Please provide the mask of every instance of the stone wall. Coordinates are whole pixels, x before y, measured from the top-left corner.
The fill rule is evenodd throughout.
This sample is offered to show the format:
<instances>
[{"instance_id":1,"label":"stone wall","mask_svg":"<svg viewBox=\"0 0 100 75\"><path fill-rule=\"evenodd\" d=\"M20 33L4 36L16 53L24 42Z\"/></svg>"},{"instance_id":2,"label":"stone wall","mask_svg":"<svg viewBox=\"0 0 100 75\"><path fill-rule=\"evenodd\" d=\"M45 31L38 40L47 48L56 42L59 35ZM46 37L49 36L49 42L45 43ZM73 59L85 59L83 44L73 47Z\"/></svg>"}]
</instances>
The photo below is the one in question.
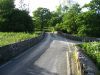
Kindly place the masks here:
<instances>
[{"instance_id":1,"label":"stone wall","mask_svg":"<svg viewBox=\"0 0 100 75\"><path fill-rule=\"evenodd\" d=\"M12 44L1 47L0 48L0 65L6 62L16 56L28 49L33 46L40 42L45 36L45 33L42 33L41 35L35 38L30 39L23 41Z\"/></svg>"},{"instance_id":2,"label":"stone wall","mask_svg":"<svg viewBox=\"0 0 100 75\"><path fill-rule=\"evenodd\" d=\"M68 39L78 41L87 42L100 41L100 39L96 38L89 37L85 37L73 36L74 35L64 33L60 31L58 31L58 34L62 36L67 38Z\"/></svg>"}]
</instances>

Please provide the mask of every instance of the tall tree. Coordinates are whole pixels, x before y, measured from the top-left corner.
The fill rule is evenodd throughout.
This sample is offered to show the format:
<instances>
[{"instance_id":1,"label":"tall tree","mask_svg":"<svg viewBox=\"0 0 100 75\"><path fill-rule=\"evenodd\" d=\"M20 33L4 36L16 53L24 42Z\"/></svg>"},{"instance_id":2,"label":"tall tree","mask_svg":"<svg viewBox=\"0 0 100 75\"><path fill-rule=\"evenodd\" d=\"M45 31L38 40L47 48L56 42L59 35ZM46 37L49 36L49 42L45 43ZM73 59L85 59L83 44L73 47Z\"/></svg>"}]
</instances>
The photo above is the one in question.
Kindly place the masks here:
<instances>
[{"instance_id":1,"label":"tall tree","mask_svg":"<svg viewBox=\"0 0 100 75\"><path fill-rule=\"evenodd\" d=\"M90 3L84 5L84 7L86 7L90 10L94 10L100 12L100 0L94 0L90 1Z\"/></svg>"},{"instance_id":2,"label":"tall tree","mask_svg":"<svg viewBox=\"0 0 100 75\"><path fill-rule=\"evenodd\" d=\"M14 8L15 7L14 4L14 0L0 0L0 10L9 10Z\"/></svg>"},{"instance_id":3,"label":"tall tree","mask_svg":"<svg viewBox=\"0 0 100 75\"><path fill-rule=\"evenodd\" d=\"M34 30L34 28L32 18L30 17L27 11L22 11L18 9L17 10L14 6L14 0L0 0L0 31L5 31L5 32L9 31L10 33L10 31L15 32L25 32L23 31L30 32Z\"/></svg>"},{"instance_id":4,"label":"tall tree","mask_svg":"<svg viewBox=\"0 0 100 75\"><path fill-rule=\"evenodd\" d=\"M56 11L52 12L51 11L52 16L51 21L51 26L55 27L54 26L56 27L54 28L58 27L55 25L60 25L58 24L62 23L64 14L68 11L68 7L63 5L64 6L60 5L56 8Z\"/></svg>"},{"instance_id":5,"label":"tall tree","mask_svg":"<svg viewBox=\"0 0 100 75\"><path fill-rule=\"evenodd\" d=\"M8 19L6 18L8 18L10 13L11 13L14 8L14 0L0 0L0 32L2 29L3 31L5 27L6 29L6 22Z\"/></svg>"},{"instance_id":6,"label":"tall tree","mask_svg":"<svg viewBox=\"0 0 100 75\"><path fill-rule=\"evenodd\" d=\"M44 27L48 27L48 23L51 17L51 13L50 13L49 9L45 8L40 8L42 7L39 8L35 11L33 12L33 16L36 21L37 19L39 23L40 21L41 27L41 31ZM39 24L38 26L40 26Z\"/></svg>"},{"instance_id":7,"label":"tall tree","mask_svg":"<svg viewBox=\"0 0 100 75\"><path fill-rule=\"evenodd\" d=\"M76 19L77 15L79 14L81 10L78 4L74 4L73 6L69 8L68 12L66 13L65 14L63 18L63 23L64 27L68 28L65 30L69 33L73 33L71 34L75 33L74 34L77 32L77 28Z\"/></svg>"},{"instance_id":8,"label":"tall tree","mask_svg":"<svg viewBox=\"0 0 100 75\"><path fill-rule=\"evenodd\" d=\"M52 16L50 22L51 20L51 26L57 26L55 25L62 22L62 16L58 16L60 15L56 12L51 12Z\"/></svg>"},{"instance_id":9,"label":"tall tree","mask_svg":"<svg viewBox=\"0 0 100 75\"><path fill-rule=\"evenodd\" d=\"M56 7L56 10L57 14L61 15L62 13L62 6L60 5Z\"/></svg>"},{"instance_id":10,"label":"tall tree","mask_svg":"<svg viewBox=\"0 0 100 75\"><path fill-rule=\"evenodd\" d=\"M99 37L100 37L100 0L93 0L91 1L90 2L90 3L84 5L84 8L88 8L88 11L82 13L78 15L77 20L78 21L76 21L79 27L78 30L78 35L85 36Z\"/></svg>"}]
</instances>

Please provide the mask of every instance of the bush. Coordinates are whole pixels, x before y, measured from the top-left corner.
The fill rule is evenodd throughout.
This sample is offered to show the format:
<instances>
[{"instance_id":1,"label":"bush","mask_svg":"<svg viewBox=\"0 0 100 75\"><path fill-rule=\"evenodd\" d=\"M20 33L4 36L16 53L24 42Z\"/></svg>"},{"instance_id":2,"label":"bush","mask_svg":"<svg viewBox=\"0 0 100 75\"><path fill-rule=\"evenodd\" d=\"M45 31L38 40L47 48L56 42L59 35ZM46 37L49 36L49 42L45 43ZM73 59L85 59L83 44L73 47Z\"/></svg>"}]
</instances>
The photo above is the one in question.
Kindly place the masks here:
<instances>
[{"instance_id":1,"label":"bush","mask_svg":"<svg viewBox=\"0 0 100 75\"><path fill-rule=\"evenodd\" d=\"M30 32L34 30L34 28L32 18L27 14L29 13L23 10L23 11L16 9L12 9L14 10L11 10L8 12L3 11L1 16L0 17L0 31L7 32Z\"/></svg>"},{"instance_id":2,"label":"bush","mask_svg":"<svg viewBox=\"0 0 100 75\"><path fill-rule=\"evenodd\" d=\"M83 50L94 62L99 69L100 69L100 42L93 42L91 43L86 43L79 45L85 50Z\"/></svg>"},{"instance_id":3,"label":"bush","mask_svg":"<svg viewBox=\"0 0 100 75\"><path fill-rule=\"evenodd\" d=\"M93 37L100 37L100 31L99 33L100 29L100 24L99 26L100 22L100 19L99 21L100 17L100 14L98 14L93 11L88 11L83 13L82 13L78 15L76 21L78 27L78 31L77 29L78 33L77 34L81 36L86 36ZM91 32L92 32L92 33L91 34ZM84 34L85 34L86 35L84 35Z\"/></svg>"}]
</instances>

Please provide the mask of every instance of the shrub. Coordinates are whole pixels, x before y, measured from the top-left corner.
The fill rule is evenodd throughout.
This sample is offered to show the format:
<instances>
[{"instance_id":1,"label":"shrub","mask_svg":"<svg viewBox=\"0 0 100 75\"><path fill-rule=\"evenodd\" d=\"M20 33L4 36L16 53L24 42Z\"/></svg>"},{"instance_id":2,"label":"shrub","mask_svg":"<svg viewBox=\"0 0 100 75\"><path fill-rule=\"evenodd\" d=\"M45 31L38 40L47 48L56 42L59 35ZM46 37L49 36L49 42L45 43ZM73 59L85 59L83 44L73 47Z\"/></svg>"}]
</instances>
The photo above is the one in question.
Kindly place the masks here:
<instances>
[{"instance_id":1,"label":"shrub","mask_svg":"<svg viewBox=\"0 0 100 75\"><path fill-rule=\"evenodd\" d=\"M6 13L7 12L2 13L2 16L0 18L0 31L7 32L30 32L34 30L33 22L32 19L28 14L28 12L24 11L25 10L21 11L17 9L13 9L15 10L11 10L10 12Z\"/></svg>"},{"instance_id":2,"label":"shrub","mask_svg":"<svg viewBox=\"0 0 100 75\"><path fill-rule=\"evenodd\" d=\"M100 42L93 42L91 43L85 43L80 45L80 48L81 46L84 50L83 51L92 59L99 69L100 69Z\"/></svg>"}]
</instances>

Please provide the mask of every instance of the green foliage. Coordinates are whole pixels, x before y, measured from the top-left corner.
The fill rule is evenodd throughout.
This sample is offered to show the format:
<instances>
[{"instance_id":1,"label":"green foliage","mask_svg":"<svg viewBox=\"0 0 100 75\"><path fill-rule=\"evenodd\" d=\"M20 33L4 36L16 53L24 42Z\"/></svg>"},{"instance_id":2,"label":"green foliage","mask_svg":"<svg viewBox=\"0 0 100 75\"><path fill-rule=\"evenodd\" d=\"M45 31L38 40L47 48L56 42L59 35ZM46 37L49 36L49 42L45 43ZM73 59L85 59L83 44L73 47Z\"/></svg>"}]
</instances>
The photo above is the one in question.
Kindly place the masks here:
<instances>
[{"instance_id":1,"label":"green foliage","mask_svg":"<svg viewBox=\"0 0 100 75\"><path fill-rule=\"evenodd\" d=\"M56 9L56 11L55 12L51 12L52 15L50 23L52 24L50 25L54 27L55 25L55 29L58 30L63 30L67 27L63 27L63 23L61 22L63 22L63 18L64 14L68 11L68 7L67 6L63 6L59 5Z\"/></svg>"},{"instance_id":2,"label":"green foliage","mask_svg":"<svg viewBox=\"0 0 100 75\"><path fill-rule=\"evenodd\" d=\"M56 12L57 14L62 15L68 11L68 6L64 5L59 5L58 7L57 5Z\"/></svg>"},{"instance_id":3,"label":"green foliage","mask_svg":"<svg viewBox=\"0 0 100 75\"><path fill-rule=\"evenodd\" d=\"M51 16L52 14L50 22L52 27L53 26L57 26L55 25L62 22L62 16L58 16L60 15L56 12L51 12Z\"/></svg>"},{"instance_id":4,"label":"green foliage","mask_svg":"<svg viewBox=\"0 0 100 75\"><path fill-rule=\"evenodd\" d=\"M80 9L78 4L75 4L70 8L69 9L66 13L64 13L63 19L63 23L62 23L58 25L62 25L62 29L61 27L60 30L65 31L68 33L70 33L75 34L77 31L76 18L79 13L80 13Z\"/></svg>"},{"instance_id":5,"label":"green foliage","mask_svg":"<svg viewBox=\"0 0 100 75\"><path fill-rule=\"evenodd\" d=\"M19 32L21 33L9 32L10 33L6 32L0 32L0 46L4 46L10 44L18 42L32 38L37 37L39 35L37 33L33 33L29 34L31 33Z\"/></svg>"},{"instance_id":6,"label":"green foliage","mask_svg":"<svg viewBox=\"0 0 100 75\"><path fill-rule=\"evenodd\" d=\"M74 4L70 9L69 7L69 11L65 14L64 19L63 18L65 25L66 23L67 28L67 32L72 34L76 34L77 32L77 27L78 29L76 22L76 18L77 16L80 12L80 8L78 4Z\"/></svg>"},{"instance_id":7,"label":"green foliage","mask_svg":"<svg viewBox=\"0 0 100 75\"><path fill-rule=\"evenodd\" d=\"M76 21L78 28L78 33L76 34L83 36L97 37L100 37L100 32L99 34L100 28L100 24L99 26L100 22L100 19L99 21L100 17L100 14L95 13L95 11L89 11L79 14L76 20ZM92 32L92 33L91 34L91 32ZM84 36L84 34L85 34L85 35Z\"/></svg>"},{"instance_id":8,"label":"green foliage","mask_svg":"<svg viewBox=\"0 0 100 75\"><path fill-rule=\"evenodd\" d=\"M61 15L62 13L62 8L60 4L59 7L58 5L56 10L57 14Z\"/></svg>"},{"instance_id":9,"label":"green foliage","mask_svg":"<svg viewBox=\"0 0 100 75\"><path fill-rule=\"evenodd\" d=\"M77 24L79 28L78 29L78 33L76 34L83 36L97 37L100 37L100 19L99 21L100 17L100 0L94 0L90 1L90 3L86 4L85 4L83 8L87 8L90 9L86 12L82 12L84 13L79 14L76 20L77 20Z\"/></svg>"},{"instance_id":10,"label":"green foliage","mask_svg":"<svg viewBox=\"0 0 100 75\"><path fill-rule=\"evenodd\" d=\"M60 23L56 25L56 29L59 30L60 30L67 33L74 34L79 36L83 36L96 37L100 37L100 0L94 0L90 1L90 3L86 4L85 4L83 8L88 8L88 11L84 12L81 12L82 7L81 9L80 6L77 4L73 4L72 7L69 8L67 12L66 10L66 13L63 13L63 22Z\"/></svg>"},{"instance_id":11,"label":"green foliage","mask_svg":"<svg viewBox=\"0 0 100 75\"><path fill-rule=\"evenodd\" d=\"M92 59L99 69L100 69L100 42L92 42L90 43L85 43L80 45L84 50L83 51Z\"/></svg>"},{"instance_id":12,"label":"green foliage","mask_svg":"<svg viewBox=\"0 0 100 75\"><path fill-rule=\"evenodd\" d=\"M14 32L25 32L23 31L28 32L30 32L34 30L33 22L31 18L26 11L21 11L17 9L15 9L13 10L8 13L4 12L1 17L3 18L0 20L0 31L2 31L7 32L5 31ZM1 20L4 19L4 21ZM5 13L6 13L6 14L5 15Z\"/></svg>"},{"instance_id":13,"label":"green foliage","mask_svg":"<svg viewBox=\"0 0 100 75\"><path fill-rule=\"evenodd\" d=\"M90 3L84 5L84 7L89 8L87 9L92 10L100 12L100 0L94 0L90 1Z\"/></svg>"},{"instance_id":14,"label":"green foliage","mask_svg":"<svg viewBox=\"0 0 100 75\"><path fill-rule=\"evenodd\" d=\"M66 33L69 33L65 30L67 29L66 25L65 25L62 23L58 23L57 25L56 23L55 29L58 31L62 31Z\"/></svg>"},{"instance_id":15,"label":"green foliage","mask_svg":"<svg viewBox=\"0 0 100 75\"><path fill-rule=\"evenodd\" d=\"M14 9L15 5L14 7L14 0L0 0L0 11L6 10L10 11L8 10Z\"/></svg>"},{"instance_id":16,"label":"green foliage","mask_svg":"<svg viewBox=\"0 0 100 75\"><path fill-rule=\"evenodd\" d=\"M28 14L29 13L24 10L20 11L22 10L16 9L14 7L14 2L13 1L15 0L1 0L0 3L0 31L5 32L30 32L34 30L34 27L32 19Z\"/></svg>"},{"instance_id":17,"label":"green foliage","mask_svg":"<svg viewBox=\"0 0 100 75\"><path fill-rule=\"evenodd\" d=\"M49 25L49 21L51 17L51 13L50 13L49 9L45 8L40 8L42 7L39 8L35 11L33 13L33 19L35 20L35 24L37 24L36 28L39 26L42 26L39 28L43 29L44 27L48 27ZM38 22L39 23L37 23L37 22Z\"/></svg>"}]
</instances>

